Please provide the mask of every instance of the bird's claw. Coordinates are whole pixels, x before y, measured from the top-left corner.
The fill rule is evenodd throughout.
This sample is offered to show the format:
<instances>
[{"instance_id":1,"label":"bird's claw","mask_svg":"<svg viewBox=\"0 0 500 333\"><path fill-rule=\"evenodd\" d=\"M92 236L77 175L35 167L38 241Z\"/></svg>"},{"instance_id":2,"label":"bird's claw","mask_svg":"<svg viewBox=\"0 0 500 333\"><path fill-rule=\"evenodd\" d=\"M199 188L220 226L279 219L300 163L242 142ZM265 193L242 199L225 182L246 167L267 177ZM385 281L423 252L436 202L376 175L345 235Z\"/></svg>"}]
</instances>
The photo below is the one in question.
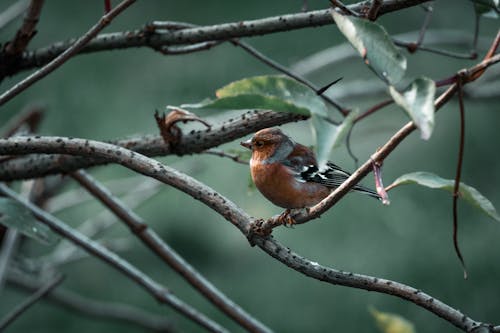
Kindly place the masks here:
<instances>
[{"instance_id":1,"label":"bird's claw","mask_svg":"<svg viewBox=\"0 0 500 333\"><path fill-rule=\"evenodd\" d=\"M287 209L277 217L277 219L282 226L283 224L286 228L287 227L293 228L296 223L296 222L291 213L291 209Z\"/></svg>"}]
</instances>

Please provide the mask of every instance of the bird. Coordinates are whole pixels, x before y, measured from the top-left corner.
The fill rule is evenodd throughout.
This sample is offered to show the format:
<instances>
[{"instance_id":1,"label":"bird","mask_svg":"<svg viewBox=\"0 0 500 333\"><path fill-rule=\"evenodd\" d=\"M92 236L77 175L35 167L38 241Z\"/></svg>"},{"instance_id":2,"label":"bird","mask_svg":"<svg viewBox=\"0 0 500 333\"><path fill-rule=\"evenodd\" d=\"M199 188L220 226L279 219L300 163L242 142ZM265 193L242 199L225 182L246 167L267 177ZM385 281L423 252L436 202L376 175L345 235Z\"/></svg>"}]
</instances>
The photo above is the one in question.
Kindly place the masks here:
<instances>
[{"instance_id":1,"label":"bird","mask_svg":"<svg viewBox=\"0 0 500 333\"><path fill-rule=\"evenodd\" d=\"M248 140L239 144L251 150L250 169L252 179L257 188L269 201L278 206L286 209L285 214L289 214L291 210L309 208L315 205L325 198L348 178L352 175L330 161L320 171L314 152L309 148L294 141L277 127L263 129L257 132ZM351 191L363 193L375 198L380 199L379 195L374 191L361 185L355 185Z\"/></svg>"}]
</instances>

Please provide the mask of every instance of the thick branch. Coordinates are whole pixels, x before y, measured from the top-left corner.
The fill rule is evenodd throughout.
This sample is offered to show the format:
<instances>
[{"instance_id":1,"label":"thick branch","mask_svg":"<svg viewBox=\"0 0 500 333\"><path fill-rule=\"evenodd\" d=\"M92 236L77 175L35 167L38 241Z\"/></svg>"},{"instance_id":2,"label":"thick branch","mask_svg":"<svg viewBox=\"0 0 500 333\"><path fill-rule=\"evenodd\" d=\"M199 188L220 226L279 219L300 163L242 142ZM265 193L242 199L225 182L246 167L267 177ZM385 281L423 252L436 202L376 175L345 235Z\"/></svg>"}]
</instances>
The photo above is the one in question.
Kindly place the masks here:
<instances>
[{"instance_id":1,"label":"thick branch","mask_svg":"<svg viewBox=\"0 0 500 333\"><path fill-rule=\"evenodd\" d=\"M8 139L0 139L0 153L7 154L19 154L35 152L77 154L84 156L99 156L156 179L175 187L203 203L220 214L234 225L243 233L247 235L253 219L232 202L209 187L194 179L156 161L123 148L100 142L78 139L46 137L31 138L16 137ZM475 321L453 308L423 292L414 288L394 281L336 270L331 268L325 267L306 259L288 249L270 237L262 238L254 235L253 242L266 252L286 265L310 277L333 284L380 292L398 297L412 302L445 319L449 322L467 332L484 324ZM445 98L435 103L443 103ZM406 131L407 125L401 131Z\"/></svg>"},{"instance_id":2,"label":"thick branch","mask_svg":"<svg viewBox=\"0 0 500 333\"><path fill-rule=\"evenodd\" d=\"M0 193L5 196L15 200L24 206L41 222L48 226L55 232L84 250L110 265L128 277L151 294L161 303L170 305L174 309L194 322L212 332L226 332L226 330L178 298L170 291L149 277L134 266L103 246L77 231L68 226L52 215L39 208L23 198L3 184L0 184Z\"/></svg>"},{"instance_id":3,"label":"thick branch","mask_svg":"<svg viewBox=\"0 0 500 333\"><path fill-rule=\"evenodd\" d=\"M186 29L158 34L149 34L141 30L103 34L99 35L80 52L86 53L133 47L151 47L155 49L160 49L166 46L186 44L193 44L217 40L227 40L233 38L256 36L290 30L321 26L334 23L329 9L320 10L283 15L260 19L243 21ZM24 70L43 65L61 53L73 44L74 40L58 42L45 48L26 53L18 68L14 69L12 74L20 70ZM380 8L378 16L391 12L410 7L429 1L430 0L386 0ZM356 4L350 5L349 8L357 12L364 11L369 5L365 0Z\"/></svg>"},{"instance_id":4,"label":"thick branch","mask_svg":"<svg viewBox=\"0 0 500 333\"><path fill-rule=\"evenodd\" d=\"M202 152L206 150L255 132L260 129L300 120L307 118L303 116L262 110L254 110L246 112L219 125L214 125L211 129L201 130L194 130L181 136L179 144L173 147L166 146L161 136L149 136L113 141L112 143L129 149L147 156L162 156L170 154L182 155ZM34 155L0 162L0 180L5 181L40 177L45 175L71 172L79 169L109 163L106 159L89 156L85 158L77 156Z\"/></svg>"},{"instance_id":5,"label":"thick branch","mask_svg":"<svg viewBox=\"0 0 500 333\"><path fill-rule=\"evenodd\" d=\"M134 234L147 246L165 262L189 282L196 289L217 307L240 325L245 328L250 332L271 332L271 330L258 321L249 314L220 291L197 271L168 245L161 238L153 229L149 228L145 222L136 214L117 198L112 195L106 188L86 173L82 171L78 171L70 175L76 180L86 189L106 206L131 229Z\"/></svg>"}]
</instances>

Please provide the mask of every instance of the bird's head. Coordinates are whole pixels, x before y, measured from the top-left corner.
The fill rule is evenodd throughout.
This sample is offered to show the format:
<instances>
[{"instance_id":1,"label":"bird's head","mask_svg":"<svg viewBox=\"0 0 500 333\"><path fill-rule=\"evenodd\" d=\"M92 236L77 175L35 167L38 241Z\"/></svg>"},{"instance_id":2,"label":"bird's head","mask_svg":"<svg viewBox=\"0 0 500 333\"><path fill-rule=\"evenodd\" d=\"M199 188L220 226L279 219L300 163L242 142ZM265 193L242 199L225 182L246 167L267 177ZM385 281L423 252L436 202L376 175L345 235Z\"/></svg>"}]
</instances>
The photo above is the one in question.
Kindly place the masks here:
<instances>
[{"instance_id":1,"label":"bird's head","mask_svg":"<svg viewBox=\"0 0 500 333\"><path fill-rule=\"evenodd\" d=\"M253 154L252 158L256 158L264 160L274 156L278 153L280 158L284 157L286 156L280 156L284 154L288 155L293 147L293 141L278 128L266 128L255 133L253 137L240 143L243 146L251 150Z\"/></svg>"}]
</instances>

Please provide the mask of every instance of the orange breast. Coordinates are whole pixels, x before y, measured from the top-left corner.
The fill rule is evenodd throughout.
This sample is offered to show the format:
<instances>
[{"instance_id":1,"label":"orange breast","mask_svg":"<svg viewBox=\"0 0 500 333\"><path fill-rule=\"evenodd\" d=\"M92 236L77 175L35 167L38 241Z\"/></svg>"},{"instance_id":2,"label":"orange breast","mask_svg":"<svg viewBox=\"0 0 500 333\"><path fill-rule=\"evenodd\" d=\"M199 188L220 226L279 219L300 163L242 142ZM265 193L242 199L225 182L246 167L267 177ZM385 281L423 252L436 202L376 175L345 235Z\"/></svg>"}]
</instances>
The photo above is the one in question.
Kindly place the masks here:
<instances>
[{"instance_id":1,"label":"orange breast","mask_svg":"<svg viewBox=\"0 0 500 333\"><path fill-rule=\"evenodd\" d=\"M278 163L271 164L259 164L252 166L251 171L252 177L256 186L265 197L276 205L285 208L299 208L310 207L319 202L330 193L329 189L319 184L310 182L299 182L288 168Z\"/></svg>"}]
</instances>

